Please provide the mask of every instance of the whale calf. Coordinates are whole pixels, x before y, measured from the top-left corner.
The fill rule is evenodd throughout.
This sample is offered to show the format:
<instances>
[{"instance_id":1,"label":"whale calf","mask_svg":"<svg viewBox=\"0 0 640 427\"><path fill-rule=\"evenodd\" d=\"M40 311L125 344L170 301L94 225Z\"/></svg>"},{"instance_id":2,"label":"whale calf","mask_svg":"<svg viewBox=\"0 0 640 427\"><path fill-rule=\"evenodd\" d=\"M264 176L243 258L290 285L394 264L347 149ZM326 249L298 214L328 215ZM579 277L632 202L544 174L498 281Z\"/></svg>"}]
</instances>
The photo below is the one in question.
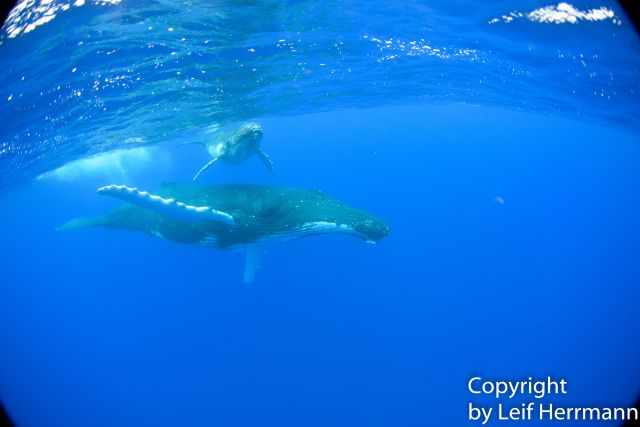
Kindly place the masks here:
<instances>
[{"instance_id":1,"label":"whale calf","mask_svg":"<svg viewBox=\"0 0 640 427\"><path fill-rule=\"evenodd\" d=\"M353 236L369 243L375 243L389 235L389 227L380 219L362 210L354 208L319 191L294 188L238 184L234 185L211 185L205 186L194 184L168 183L163 185L154 193L123 185L108 185L98 188L97 193L122 200L128 203L103 216L92 218L76 218L59 227L60 231L90 227L100 227L138 231L153 236L180 243L206 246L220 249L243 248L247 250L244 275L244 282L252 282L259 262L258 246L262 241L285 240L323 234L343 234Z\"/></svg>"},{"instance_id":2,"label":"whale calf","mask_svg":"<svg viewBox=\"0 0 640 427\"><path fill-rule=\"evenodd\" d=\"M263 137L263 130L261 124L254 122L251 122L243 124L233 132L229 134L224 134L215 141L210 143L204 144L211 158L208 162L197 171L192 180L197 181L201 175L219 161L226 162L232 164L238 164L255 155L259 158L267 169L271 172L273 171L273 164L269 156L261 149L260 144Z\"/></svg>"}]
</instances>

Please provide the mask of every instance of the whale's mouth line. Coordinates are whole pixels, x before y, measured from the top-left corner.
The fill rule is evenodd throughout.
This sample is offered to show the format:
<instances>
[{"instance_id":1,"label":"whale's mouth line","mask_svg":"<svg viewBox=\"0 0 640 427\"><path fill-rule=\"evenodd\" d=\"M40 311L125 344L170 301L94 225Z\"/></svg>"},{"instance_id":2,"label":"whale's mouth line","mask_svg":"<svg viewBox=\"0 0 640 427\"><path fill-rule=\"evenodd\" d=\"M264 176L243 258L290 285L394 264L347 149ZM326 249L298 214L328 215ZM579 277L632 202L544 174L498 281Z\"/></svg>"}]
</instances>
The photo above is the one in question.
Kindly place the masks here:
<instances>
[{"instance_id":1,"label":"whale's mouth line","mask_svg":"<svg viewBox=\"0 0 640 427\"><path fill-rule=\"evenodd\" d=\"M362 233L357 231L352 227L346 224L339 224L335 222L325 221L313 221L304 223L297 227L284 231L267 234L258 238L253 241L237 245L241 246L248 244L257 244L271 242L283 242L308 237L333 234L342 235L348 235L362 239L365 243L373 245L377 243ZM208 247L215 247L219 240L216 235L209 235L202 240L201 244Z\"/></svg>"},{"instance_id":2,"label":"whale's mouth line","mask_svg":"<svg viewBox=\"0 0 640 427\"><path fill-rule=\"evenodd\" d=\"M355 230L354 228L347 224L339 224L335 222L325 221L313 221L309 222L306 222L290 231L282 233L278 233L286 236L290 236L293 238L299 238L317 235L334 234L340 234L358 237L364 240L368 240L365 235Z\"/></svg>"}]
</instances>

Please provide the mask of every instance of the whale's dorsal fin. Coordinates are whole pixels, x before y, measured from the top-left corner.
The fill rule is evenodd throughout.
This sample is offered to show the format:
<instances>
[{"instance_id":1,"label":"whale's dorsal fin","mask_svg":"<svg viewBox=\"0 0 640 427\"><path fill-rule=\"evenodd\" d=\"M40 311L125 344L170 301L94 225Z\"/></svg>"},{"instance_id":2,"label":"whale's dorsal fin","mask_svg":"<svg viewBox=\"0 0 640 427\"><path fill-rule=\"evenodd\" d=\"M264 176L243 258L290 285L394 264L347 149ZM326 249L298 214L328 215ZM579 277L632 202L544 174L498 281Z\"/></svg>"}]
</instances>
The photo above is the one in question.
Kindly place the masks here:
<instances>
[{"instance_id":1,"label":"whale's dorsal fin","mask_svg":"<svg viewBox=\"0 0 640 427\"><path fill-rule=\"evenodd\" d=\"M107 195L141 207L149 209L178 220L187 221L215 221L224 223L230 225L235 225L235 220L231 214L213 208L209 206L196 206L171 198L167 198L124 185L109 185L98 188L97 193Z\"/></svg>"},{"instance_id":2,"label":"whale's dorsal fin","mask_svg":"<svg viewBox=\"0 0 640 427\"><path fill-rule=\"evenodd\" d=\"M260 246L256 244L246 246L245 261L244 271L243 276L243 280L245 284L249 284L254 281L256 272L260 265L261 250Z\"/></svg>"}]
</instances>

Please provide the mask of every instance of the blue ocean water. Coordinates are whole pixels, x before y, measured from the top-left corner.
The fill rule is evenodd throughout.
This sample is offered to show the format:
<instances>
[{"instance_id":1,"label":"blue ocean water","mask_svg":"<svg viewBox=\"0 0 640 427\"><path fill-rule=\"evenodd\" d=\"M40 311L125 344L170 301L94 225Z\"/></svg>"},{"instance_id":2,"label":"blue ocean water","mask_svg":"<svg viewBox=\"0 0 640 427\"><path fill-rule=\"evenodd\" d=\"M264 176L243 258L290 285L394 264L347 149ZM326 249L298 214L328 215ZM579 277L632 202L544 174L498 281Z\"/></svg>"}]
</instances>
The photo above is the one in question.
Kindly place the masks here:
<instances>
[{"instance_id":1,"label":"blue ocean water","mask_svg":"<svg viewBox=\"0 0 640 427\"><path fill-rule=\"evenodd\" d=\"M497 403L470 395L466 382L473 376L500 379L566 377L569 394L546 399L563 406L630 406L640 392L638 297L640 235L639 140L640 43L623 11L613 2L546 3L539 1L513 2L249 1L48 1L25 0L3 28L0 49L0 278L0 397L19 426L256 426L386 426L467 425L467 402ZM178 244L132 232L98 229L61 233L55 229L73 217L103 214L120 203L95 195L97 186L113 183L152 189L167 181L188 181L209 156L198 144L247 120L260 122L264 130L263 147L275 163L272 175L255 158L237 166L219 164L202 177L204 183L253 183L318 189L383 218L391 234L374 246L346 236L322 236L266 246L254 284L242 284L244 253Z\"/></svg>"}]
</instances>

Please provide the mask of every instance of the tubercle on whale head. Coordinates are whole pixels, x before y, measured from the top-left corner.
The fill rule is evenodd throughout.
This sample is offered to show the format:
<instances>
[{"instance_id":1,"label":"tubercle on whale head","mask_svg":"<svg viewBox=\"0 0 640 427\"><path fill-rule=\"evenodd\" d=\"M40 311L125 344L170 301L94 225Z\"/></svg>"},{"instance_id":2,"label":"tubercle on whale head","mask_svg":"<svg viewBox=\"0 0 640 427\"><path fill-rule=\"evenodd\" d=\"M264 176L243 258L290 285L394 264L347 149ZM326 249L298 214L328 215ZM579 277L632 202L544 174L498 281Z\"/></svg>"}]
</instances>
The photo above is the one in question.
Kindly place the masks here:
<instances>
[{"instance_id":1,"label":"tubercle on whale head","mask_svg":"<svg viewBox=\"0 0 640 427\"><path fill-rule=\"evenodd\" d=\"M361 235L364 241L369 244L375 244L387 236L390 232L390 228L380 219L370 217L357 222L353 225L353 229L360 235Z\"/></svg>"}]
</instances>

